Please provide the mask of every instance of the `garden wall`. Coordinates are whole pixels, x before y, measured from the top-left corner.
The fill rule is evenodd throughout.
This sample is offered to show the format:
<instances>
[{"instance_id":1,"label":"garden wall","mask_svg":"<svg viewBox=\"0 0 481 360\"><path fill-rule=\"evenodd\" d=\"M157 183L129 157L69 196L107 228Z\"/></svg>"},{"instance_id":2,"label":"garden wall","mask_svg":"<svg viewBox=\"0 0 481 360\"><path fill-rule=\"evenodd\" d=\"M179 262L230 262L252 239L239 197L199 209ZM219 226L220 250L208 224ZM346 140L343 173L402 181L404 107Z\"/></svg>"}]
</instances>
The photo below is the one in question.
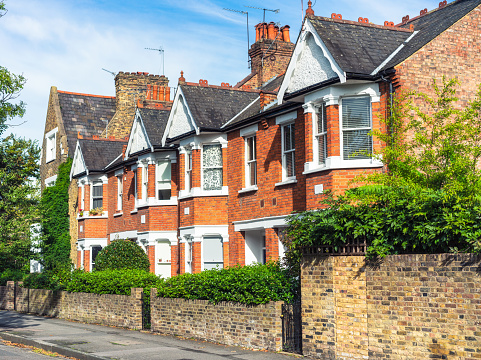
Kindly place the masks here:
<instances>
[{"instance_id":1,"label":"garden wall","mask_svg":"<svg viewBox=\"0 0 481 360\"><path fill-rule=\"evenodd\" d=\"M221 303L214 305L205 300L196 300L157 298L157 289L151 289L151 327L152 331L173 335L197 338L224 344L277 351L282 349L282 328L281 319L283 302L272 302L262 305L251 306L233 303Z\"/></svg>"},{"instance_id":2,"label":"garden wall","mask_svg":"<svg viewBox=\"0 0 481 360\"><path fill-rule=\"evenodd\" d=\"M363 256L326 256L305 254L301 266L303 341L303 355L326 359L481 359L481 256L465 254L411 255L389 256L375 263L368 263Z\"/></svg>"},{"instance_id":3,"label":"garden wall","mask_svg":"<svg viewBox=\"0 0 481 360\"><path fill-rule=\"evenodd\" d=\"M55 292L50 290L21 288L16 286L16 311L79 321L95 324L123 327L133 329L142 329L142 299L143 289L132 288L130 296L122 295L102 295L83 293L71 293L63 291L59 291ZM13 305L7 308L5 299L9 298L13 299L13 293L14 289L12 285L9 288L5 287L0 287L0 309L13 310Z\"/></svg>"}]
</instances>

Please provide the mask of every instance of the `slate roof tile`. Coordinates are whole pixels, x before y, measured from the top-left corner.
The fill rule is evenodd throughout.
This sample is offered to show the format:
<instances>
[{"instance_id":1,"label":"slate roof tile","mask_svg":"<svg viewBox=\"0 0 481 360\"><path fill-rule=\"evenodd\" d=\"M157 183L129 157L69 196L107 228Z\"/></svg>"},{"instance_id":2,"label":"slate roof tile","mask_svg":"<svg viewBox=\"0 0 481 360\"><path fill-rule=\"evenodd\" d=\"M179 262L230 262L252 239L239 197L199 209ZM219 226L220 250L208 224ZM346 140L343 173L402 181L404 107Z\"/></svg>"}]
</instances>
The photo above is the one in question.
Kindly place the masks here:
<instances>
[{"instance_id":1,"label":"slate roof tile","mask_svg":"<svg viewBox=\"0 0 481 360\"><path fill-rule=\"evenodd\" d=\"M122 141L116 140L114 141L108 140L79 139L78 140L85 163L89 171L101 171L121 154L123 145L127 145L127 141Z\"/></svg>"},{"instance_id":2,"label":"slate roof tile","mask_svg":"<svg viewBox=\"0 0 481 360\"><path fill-rule=\"evenodd\" d=\"M242 91L237 89L199 86L191 85L181 85L183 94L196 123L199 128L204 129L219 130L223 124L231 119L250 104L250 103L260 95L256 92L252 91Z\"/></svg>"},{"instance_id":3,"label":"slate roof tile","mask_svg":"<svg viewBox=\"0 0 481 360\"><path fill-rule=\"evenodd\" d=\"M139 111L148 136L150 141L153 146L158 146L162 145L162 138L164 134L169 116L170 110L149 109L145 108L139 108Z\"/></svg>"},{"instance_id":4,"label":"slate roof tile","mask_svg":"<svg viewBox=\"0 0 481 360\"><path fill-rule=\"evenodd\" d=\"M59 104L66 133L70 156L73 156L77 140L77 135L79 131L81 135L87 136L100 135L105 128L108 122L113 116L115 112L115 97L107 97L58 91Z\"/></svg>"}]
</instances>

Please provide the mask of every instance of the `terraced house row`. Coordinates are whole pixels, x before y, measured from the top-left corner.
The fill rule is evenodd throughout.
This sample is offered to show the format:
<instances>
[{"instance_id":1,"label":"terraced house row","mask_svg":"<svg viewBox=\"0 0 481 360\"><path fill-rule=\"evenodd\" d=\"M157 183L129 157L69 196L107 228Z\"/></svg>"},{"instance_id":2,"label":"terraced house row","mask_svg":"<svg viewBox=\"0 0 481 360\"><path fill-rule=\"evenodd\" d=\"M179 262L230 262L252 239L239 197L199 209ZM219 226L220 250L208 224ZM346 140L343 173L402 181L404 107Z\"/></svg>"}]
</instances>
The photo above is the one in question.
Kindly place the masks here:
<instances>
[{"instance_id":1,"label":"terraced house row","mask_svg":"<svg viewBox=\"0 0 481 360\"><path fill-rule=\"evenodd\" d=\"M461 99L473 98L481 79L477 66L481 61L480 49L481 0L459 0L448 4L445 0L434 10L423 9L415 18L405 17L397 26L392 20L377 26L364 17L353 21L343 19L340 13L327 17L315 16L310 4L300 33L295 44L290 41L289 27L263 23L256 25L256 41L249 51L252 73L235 85L212 86L205 80L187 82L182 72L174 93L165 77L139 73L117 73L115 98L62 92L52 87L47 117L42 165L43 187L55 180L55 171L64 156L74 157L71 175L72 257L77 267L92 271L98 250L117 238L134 240L144 248L150 259L151 271L166 277L213 268L263 262L281 257L284 251L281 239L287 216L293 212L317 208L326 190L343 191L358 174L385 170L383 163L370 155L381 149L382 144L370 135L373 130L387 131L384 123L395 95L405 89L430 92L433 79L458 77L462 84Z\"/></svg>"}]
</instances>

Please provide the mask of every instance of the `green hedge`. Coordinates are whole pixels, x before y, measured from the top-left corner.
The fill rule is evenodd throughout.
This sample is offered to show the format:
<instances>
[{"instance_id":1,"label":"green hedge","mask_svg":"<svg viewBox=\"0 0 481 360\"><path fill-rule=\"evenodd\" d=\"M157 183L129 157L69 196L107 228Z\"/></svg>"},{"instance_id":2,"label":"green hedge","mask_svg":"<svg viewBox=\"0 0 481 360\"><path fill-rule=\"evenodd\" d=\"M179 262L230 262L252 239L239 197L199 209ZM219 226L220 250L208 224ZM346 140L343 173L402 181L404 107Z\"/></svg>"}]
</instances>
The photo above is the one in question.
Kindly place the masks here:
<instances>
[{"instance_id":1,"label":"green hedge","mask_svg":"<svg viewBox=\"0 0 481 360\"><path fill-rule=\"evenodd\" d=\"M263 304L272 301L291 301L298 288L298 281L289 275L286 269L282 268L278 263L272 262L265 265L256 264L243 267L239 266L226 269L218 269L208 270L195 274L184 274L166 280L146 271L128 269L96 271L91 273L77 270L61 276L57 273L30 274L25 279L24 287L102 294L130 295L132 287L143 288L145 293L149 293L152 287L158 288L158 297L194 299L203 299L215 303L223 301L240 303L250 305Z\"/></svg>"},{"instance_id":2,"label":"green hedge","mask_svg":"<svg viewBox=\"0 0 481 360\"><path fill-rule=\"evenodd\" d=\"M238 266L226 269L218 269L208 270L195 274L184 274L165 280L158 288L158 297L210 300L214 304L222 301L235 302L249 305L262 304L272 301L284 301L288 302L293 299L297 284L295 279L289 276L286 270L280 267L278 263L271 262L265 265Z\"/></svg>"},{"instance_id":3,"label":"green hedge","mask_svg":"<svg viewBox=\"0 0 481 360\"><path fill-rule=\"evenodd\" d=\"M112 270L96 271L91 273L80 271L73 272L70 280L66 285L65 290L71 292L80 292L100 294L130 295L132 287L148 289L159 285L163 280L154 274L142 270L124 269L121 270Z\"/></svg>"}]
</instances>

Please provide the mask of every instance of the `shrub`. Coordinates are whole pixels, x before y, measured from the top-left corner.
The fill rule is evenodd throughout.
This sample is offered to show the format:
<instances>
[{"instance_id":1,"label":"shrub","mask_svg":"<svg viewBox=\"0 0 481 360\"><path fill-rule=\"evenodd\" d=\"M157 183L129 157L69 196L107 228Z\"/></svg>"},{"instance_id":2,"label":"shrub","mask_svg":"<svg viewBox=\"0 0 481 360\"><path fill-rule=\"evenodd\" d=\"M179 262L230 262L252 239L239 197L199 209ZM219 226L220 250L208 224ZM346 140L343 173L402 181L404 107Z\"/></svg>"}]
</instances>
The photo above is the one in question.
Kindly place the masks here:
<instances>
[{"instance_id":1,"label":"shrub","mask_svg":"<svg viewBox=\"0 0 481 360\"><path fill-rule=\"evenodd\" d=\"M129 240L115 240L109 245L102 249L95 259L95 271L101 271L111 269L136 269L149 271L150 265L148 257L141 247Z\"/></svg>"},{"instance_id":2,"label":"shrub","mask_svg":"<svg viewBox=\"0 0 481 360\"><path fill-rule=\"evenodd\" d=\"M71 271L65 268L63 269L47 270L41 273L31 273L26 275L23 280L24 282L24 287L34 289L62 290L66 288L67 284L71 279Z\"/></svg>"},{"instance_id":3,"label":"shrub","mask_svg":"<svg viewBox=\"0 0 481 360\"><path fill-rule=\"evenodd\" d=\"M0 274L0 286L5 286L8 280L9 281L22 281L24 276L25 276L25 272L21 270L15 269L7 269L1 273Z\"/></svg>"},{"instance_id":4,"label":"shrub","mask_svg":"<svg viewBox=\"0 0 481 360\"><path fill-rule=\"evenodd\" d=\"M148 294L150 288L159 286L163 280L154 274L143 270L127 269L109 269L111 270L97 271L91 273L82 271L73 271L70 281L66 285L66 290L70 292L81 292L99 294L107 294L130 295L132 287L139 288L143 288Z\"/></svg>"},{"instance_id":5,"label":"shrub","mask_svg":"<svg viewBox=\"0 0 481 360\"><path fill-rule=\"evenodd\" d=\"M272 262L265 265L260 264L244 266L238 266L226 269L214 269L195 274L184 274L165 280L158 288L158 296L160 297L208 300L213 303L224 301L236 302L251 305L262 304L272 301L290 301L294 297L294 293L297 288L297 283L295 279L289 276L288 272L277 263Z\"/></svg>"}]
</instances>

